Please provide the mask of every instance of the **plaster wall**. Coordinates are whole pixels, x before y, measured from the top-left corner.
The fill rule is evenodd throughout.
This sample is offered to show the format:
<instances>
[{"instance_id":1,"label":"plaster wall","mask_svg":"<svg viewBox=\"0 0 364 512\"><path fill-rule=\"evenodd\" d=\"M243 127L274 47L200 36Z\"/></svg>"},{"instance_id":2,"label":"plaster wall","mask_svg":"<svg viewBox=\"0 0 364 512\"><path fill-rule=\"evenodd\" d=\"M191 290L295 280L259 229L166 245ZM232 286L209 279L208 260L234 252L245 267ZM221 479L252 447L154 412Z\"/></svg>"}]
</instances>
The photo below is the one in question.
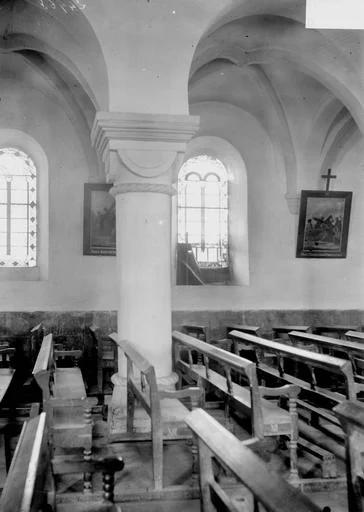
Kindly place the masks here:
<instances>
[{"instance_id":1,"label":"plaster wall","mask_svg":"<svg viewBox=\"0 0 364 512\"><path fill-rule=\"evenodd\" d=\"M364 148L362 140L352 148L335 170L338 177L333 190L354 190L347 259L299 259L295 258L298 216L289 213L285 197L285 178L281 160L276 153L267 134L253 117L242 110L223 103L206 103L191 107L191 113L201 115L201 135L222 136L234 145L240 152L246 164L248 180L248 210L250 286L206 286L174 287L173 310L208 310L229 309L233 310L262 309L362 309L364 304L364 250L362 242L364 227L363 205L360 197L364 191L364 181L362 175L362 164ZM317 189L318 175L313 172L306 180L307 188Z\"/></svg>"},{"instance_id":2,"label":"plaster wall","mask_svg":"<svg viewBox=\"0 0 364 512\"><path fill-rule=\"evenodd\" d=\"M10 78L0 80L1 99L0 106L0 129L16 129L30 134L42 147L48 158L49 168L49 264L48 279L35 281L14 281L0 280L0 310L4 311L69 310L116 309L116 288L114 284L116 267L115 258L83 256L83 183L90 181L87 159L74 126L50 88L43 84L43 88L33 88L23 74L24 83Z\"/></svg>"}]
</instances>

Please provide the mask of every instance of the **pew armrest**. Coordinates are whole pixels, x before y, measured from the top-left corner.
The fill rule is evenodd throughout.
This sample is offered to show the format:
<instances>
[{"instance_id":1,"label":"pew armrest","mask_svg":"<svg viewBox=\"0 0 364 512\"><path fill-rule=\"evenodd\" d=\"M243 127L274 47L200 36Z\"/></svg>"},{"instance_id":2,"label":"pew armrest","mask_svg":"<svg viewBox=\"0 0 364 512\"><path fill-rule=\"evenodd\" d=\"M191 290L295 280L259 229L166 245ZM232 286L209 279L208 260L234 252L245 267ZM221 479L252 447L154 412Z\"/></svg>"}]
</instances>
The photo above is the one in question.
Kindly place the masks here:
<instances>
[{"instance_id":1,"label":"pew armrest","mask_svg":"<svg viewBox=\"0 0 364 512\"><path fill-rule=\"evenodd\" d=\"M288 384L283 386L275 388L269 388L262 386L259 387L260 392L262 397L279 397L284 396L292 399L297 399L301 389L298 385Z\"/></svg>"}]
</instances>

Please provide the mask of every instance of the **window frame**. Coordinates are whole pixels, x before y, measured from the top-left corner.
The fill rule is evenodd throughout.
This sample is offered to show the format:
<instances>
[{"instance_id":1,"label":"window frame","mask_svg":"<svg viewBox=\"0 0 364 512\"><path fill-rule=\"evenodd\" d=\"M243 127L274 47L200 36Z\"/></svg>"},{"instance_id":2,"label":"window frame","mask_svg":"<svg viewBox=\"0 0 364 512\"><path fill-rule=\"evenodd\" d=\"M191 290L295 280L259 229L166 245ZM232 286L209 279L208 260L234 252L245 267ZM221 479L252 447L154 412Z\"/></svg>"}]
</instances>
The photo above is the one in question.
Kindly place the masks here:
<instances>
[{"instance_id":1,"label":"window frame","mask_svg":"<svg viewBox=\"0 0 364 512\"><path fill-rule=\"evenodd\" d=\"M177 206L178 226L177 231L178 243L188 243L191 245L195 258L201 269L229 269L229 234L228 223L229 201L229 185L228 172L222 161L205 154L199 154L187 159L181 167L178 173L178 193ZM220 247L220 253L226 253L225 265L222 257L218 257L213 261L205 263L198 258L199 249L203 251L209 251L209 243L206 238L206 212L210 207L219 211L219 215L226 215L226 230L220 233L219 242L212 245L211 249L215 249L218 255ZM182 240L183 234L179 232L180 219L180 215L185 216L181 223L185 226L188 224L187 217L192 209L196 210L199 215L199 223L201 230L200 243L186 239ZM208 177L213 175L217 178L216 182L221 182L219 194L220 197L219 204L212 207L206 206L205 201L205 188L204 184L208 182ZM194 206L188 205L187 194L188 181L200 182L200 200L198 206ZM201 171L198 169L183 169L190 160L198 159L201 158ZM189 180L189 176L196 176L197 180ZM222 224L220 220L219 224L220 230ZM224 244L224 234L227 238ZM208 166L211 160L212 166ZM216 170L212 167L216 165ZM221 198L223 194L226 198ZM226 206L222 205L225 201ZM206 163L203 161L206 157ZM203 169L206 164L206 170ZM180 201L182 198L182 205Z\"/></svg>"},{"instance_id":2,"label":"window frame","mask_svg":"<svg viewBox=\"0 0 364 512\"><path fill-rule=\"evenodd\" d=\"M249 257L248 216L248 190L247 167L238 149L225 139L215 136L202 134L192 139L187 145L181 165L190 158L202 154L206 154L221 161L225 167L228 173L229 214L228 221L229 271L230 277L229 282L220 285L220 287L243 286L249 286L250 282ZM172 237L173 284L176 288L176 296L185 293L181 289L190 289L191 293L195 293L196 289L195 285L177 284L177 255L178 233L178 199L176 194L172 202L173 222ZM175 168L174 181L177 190L179 168ZM207 283L201 288L206 289L212 288L216 291L216 284Z\"/></svg>"},{"instance_id":3,"label":"window frame","mask_svg":"<svg viewBox=\"0 0 364 512\"><path fill-rule=\"evenodd\" d=\"M37 242L37 251L36 266L32 267L0 267L0 281L35 281L48 279L48 259L49 237L49 222L48 218L49 214L48 159L41 145L31 136L23 131L12 129L0 129L0 148L14 148L27 154L34 163L37 171L37 233L36 238Z\"/></svg>"}]
</instances>

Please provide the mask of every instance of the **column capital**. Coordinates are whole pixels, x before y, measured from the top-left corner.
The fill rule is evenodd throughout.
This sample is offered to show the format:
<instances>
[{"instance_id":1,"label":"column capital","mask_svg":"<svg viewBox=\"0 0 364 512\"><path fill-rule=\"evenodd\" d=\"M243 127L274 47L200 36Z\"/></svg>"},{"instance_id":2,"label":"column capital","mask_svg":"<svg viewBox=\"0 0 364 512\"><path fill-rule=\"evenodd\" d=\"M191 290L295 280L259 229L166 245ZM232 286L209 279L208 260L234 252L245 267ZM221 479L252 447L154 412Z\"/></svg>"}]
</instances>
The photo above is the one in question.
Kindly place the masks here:
<instances>
[{"instance_id":1,"label":"column capital","mask_svg":"<svg viewBox=\"0 0 364 512\"><path fill-rule=\"evenodd\" d=\"M116 112L97 112L91 134L92 143L105 167L107 181L114 184L113 193L117 194L138 190L163 192L168 191L172 183L173 171L179 168L183 159L187 141L188 143L199 128L199 117L184 115L152 114L124 113ZM152 186L145 186L153 182ZM136 187L131 186L136 183Z\"/></svg>"}]
</instances>

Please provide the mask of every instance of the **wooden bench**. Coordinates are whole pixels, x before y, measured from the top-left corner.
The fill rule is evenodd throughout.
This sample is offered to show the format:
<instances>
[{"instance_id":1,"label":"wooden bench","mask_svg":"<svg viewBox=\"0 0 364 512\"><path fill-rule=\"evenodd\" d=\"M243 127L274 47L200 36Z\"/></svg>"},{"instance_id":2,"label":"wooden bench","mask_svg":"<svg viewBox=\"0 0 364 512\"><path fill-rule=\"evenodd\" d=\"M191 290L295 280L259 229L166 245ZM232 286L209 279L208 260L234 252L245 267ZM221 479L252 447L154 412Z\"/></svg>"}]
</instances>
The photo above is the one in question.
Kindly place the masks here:
<instances>
[{"instance_id":1,"label":"wooden bench","mask_svg":"<svg viewBox=\"0 0 364 512\"><path fill-rule=\"evenodd\" d=\"M351 330L347 330L349 331L345 332L345 338L351 340L360 342L364 341L364 332L357 331Z\"/></svg>"},{"instance_id":2,"label":"wooden bench","mask_svg":"<svg viewBox=\"0 0 364 512\"><path fill-rule=\"evenodd\" d=\"M203 325L189 324L184 324L182 327L182 331L187 334L203 341L208 341L208 330L207 326Z\"/></svg>"},{"instance_id":3,"label":"wooden bench","mask_svg":"<svg viewBox=\"0 0 364 512\"><path fill-rule=\"evenodd\" d=\"M316 347L320 353L327 353L330 355L336 355L341 358L348 359L351 361L353 368L355 381L364 384L364 377L361 373L364 369L364 344L353 341L351 341L312 334L302 333L296 331L292 331L288 333L292 342L297 342Z\"/></svg>"},{"instance_id":4,"label":"wooden bench","mask_svg":"<svg viewBox=\"0 0 364 512\"><path fill-rule=\"evenodd\" d=\"M325 400L330 400L337 403L346 399L355 399L357 394L361 389L361 385L355 382L352 367L350 361L327 355L324 355L285 344L232 330L229 335L233 338L233 349L236 354L241 350L255 348L257 366L261 372L271 375L285 381L298 385L308 394L313 397L321 397ZM317 385L317 380L315 374L315 369L321 369L339 376L343 379L345 390L344 394L332 391ZM310 377L310 381L304 380L286 372L284 362L285 358L306 365ZM277 361L276 368L265 364L262 360L266 351L274 355Z\"/></svg>"},{"instance_id":5,"label":"wooden bench","mask_svg":"<svg viewBox=\"0 0 364 512\"><path fill-rule=\"evenodd\" d=\"M108 372L112 374L117 373L118 367L118 361L117 346L108 336L102 335L100 328L94 324L86 328L92 340L93 352L97 362L96 373L97 371L97 384L96 386L97 394L102 401L106 390L105 385L106 381L105 377L105 373ZM111 389L109 393L111 393Z\"/></svg>"},{"instance_id":6,"label":"wooden bench","mask_svg":"<svg viewBox=\"0 0 364 512\"><path fill-rule=\"evenodd\" d=\"M345 401L335 407L334 410L339 419L346 436L345 440L346 454L347 483L349 512L364 512L364 480L362 455L364 451L364 404L354 401Z\"/></svg>"},{"instance_id":7,"label":"wooden bench","mask_svg":"<svg viewBox=\"0 0 364 512\"><path fill-rule=\"evenodd\" d=\"M85 461L65 456L52 459L48 444L46 412L24 423L23 427L3 490L0 499L0 511L5 512L37 512L41 510L48 511L56 510L56 497L54 476L75 473L82 471L92 473L98 471L103 471L103 501L89 502L86 510L97 512L120 512L120 508L113 504L114 478L114 472L123 470L124 464L123 459L115 457L111 458L95 459ZM66 509L73 512L84 510L82 503L75 500ZM65 510L64 504L61 510Z\"/></svg>"},{"instance_id":8,"label":"wooden bench","mask_svg":"<svg viewBox=\"0 0 364 512\"><path fill-rule=\"evenodd\" d=\"M237 353L248 348L250 350L255 349L255 357L258 368L258 376L263 379L272 379L279 383L289 383L299 385L301 390L297 403L300 419L298 423L300 434L298 444L307 451L307 439L310 443L311 450L319 435L316 430L320 430L343 441L343 435L338 420L331 410L335 405L347 399L355 399L363 385L355 382L352 366L350 361L331 356L318 353L250 335L233 330L230 334L233 338L233 350ZM332 444L320 439L321 447L316 453L322 462L323 476L335 476L336 471L332 455L344 457L343 449L335 443L335 449ZM317 383L316 370L327 372L342 381L343 392L333 391ZM288 373L285 366L286 359L295 362L305 368L307 378L303 378L294 372ZM275 356L276 364L272 363L271 356L268 365L264 358L265 351ZM326 450L326 455L322 458L321 449Z\"/></svg>"},{"instance_id":9,"label":"wooden bench","mask_svg":"<svg viewBox=\"0 0 364 512\"><path fill-rule=\"evenodd\" d=\"M258 335L260 328L259 326L254 326L239 324L230 324L226 326L226 336L228 339L228 333L233 330L236 330L240 332L244 332L256 335Z\"/></svg>"},{"instance_id":10,"label":"wooden bench","mask_svg":"<svg viewBox=\"0 0 364 512\"><path fill-rule=\"evenodd\" d=\"M119 340L117 333L112 333L110 337L125 355L127 360L127 432L119 434L110 434L110 442L131 441L152 441L152 456L154 489L158 490L163 488L163 441L192 440L192 436L184 421L190 410L179 399L190 399L192 409L197 406L201 397L201 390L195 387L182 390L159 390L154 367L144 358L130 342ZM150 418L150 425L149 432L145 432L145 428L141 428L139 433L135 423L135 406L136 402L144 409ZM196 475L196 465L197 455L194 446L192 446L193 464L193 479Z\"/></svg>"},{"instance_id":11,"label":"wooden bench","mask_svg":"<svg viewBox=\"0 0 364 512\"><path fill-rule=\"evenodd\" d=\"M309 331L311 327L310 326L278 325L274 325L272 328L272 339L275 340L283 339L287 338L289 332L292 331L307 332Z\"/></svg>"},{"instance_id":12,"label":"wooden bench","mask_svg":"<svg viewBox=\"0 0 364 512\"><path fill-rule=\"evenodd\" d=\"M83 447L85 460L90 457L92 450L92 430L91 407L96 404L97 400L87 398L86 391L81 372L78 367L64 368L56 368L52 334L48 334L43 340L33 371L33 375L42 392L43 409L47 414L47 419L51 446L70 448ZM85 489L91 488L91 476L85 476Z\"/></svg>"},{"instance_id":13,"label":"wooden bench","mask_svg":"<svg viewBox=\"0 0 364 512\"><path fill-rule=\"evenodd\" d=\"M290 478L294 481L298 480L297 461L297 440L298 436L297 421L296 400L300 387L289 385L277 388L258 387L255 363L249 361L216 347L174 330L172 334L174 367L179 376L189 383L196 382L198 386L211 386L223 393L226 399L224 403L232 405L251 417L252 435L260 439L265 437L285 435L289 437L290 459ZM273 402L263 397L275 398L286 397L289 402L289 411L279 407ZM243 386L233 381L232 374L246 379L247 385ZM200 358L194 363L194 353L200 354ZM216 370L211 368L210 364L211 360L217 366Z\"/></svg>"},{"instance_id":14,"label":"wooden bench","mask_svg":"<svg viewBox=\"0 0 364 512\"><path fill-rule=\"evenodd\" d=\"M234 475L238 481L242 484L253 494L254 504L254 510L258 510L258 503L262 504L267 512L320 512L320 508L311 502L309 498L288 483L275 472L268 470L263 461L249 448L253 442L242 443L214 419L201 409L195 409L185 420L198 439L201 498L201 512L207 512L218 511L247 512L253 508L249 506L249 496L235 496L230 487L227 493L216 479L213 468L216 459ZM326 512L331 510L326 506Z\"/></svg>"},{"instance_id":15,"label":"wooden bench","mask_svg":"<svg viewBox=\"0 0 364 512\"><path fill-rule=\"evenodd\" d=\"M347 325L316 325L318 326L314 326L312 330L314 334L322 335L327 334L336 334L338 338L342 338L348 330L352 330L354 331L359 330L359 326ZM294 330L298 330L296 329L291 329Z\"/></svg>"}]
</instances>

